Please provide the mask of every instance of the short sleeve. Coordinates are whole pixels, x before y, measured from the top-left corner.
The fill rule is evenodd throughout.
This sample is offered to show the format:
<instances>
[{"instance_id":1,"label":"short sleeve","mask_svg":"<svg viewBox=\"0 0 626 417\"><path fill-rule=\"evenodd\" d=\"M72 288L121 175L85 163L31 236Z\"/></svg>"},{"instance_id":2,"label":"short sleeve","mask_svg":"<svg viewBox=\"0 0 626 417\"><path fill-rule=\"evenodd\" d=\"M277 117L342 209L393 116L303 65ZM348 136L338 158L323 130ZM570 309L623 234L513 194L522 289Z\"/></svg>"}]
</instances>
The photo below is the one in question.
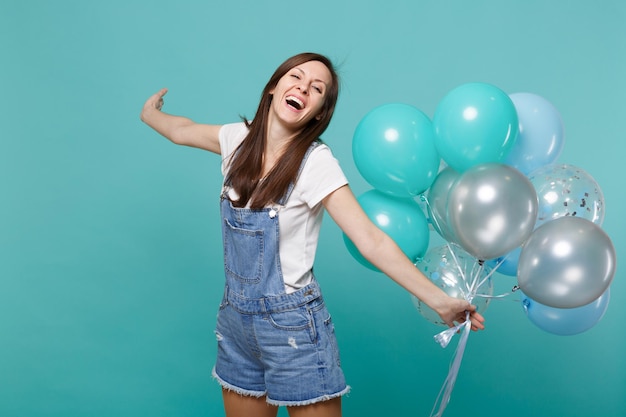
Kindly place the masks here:
<instances>
[{"instance_id":1,"label":"short sleeve","mask_svg":"<svg viewBox=\"0 0 626 417\"><path fill-rule=\"evenodd\" d=\"M225 124L220 129L219 138L222 160L222 174L225 175L227 171L229 160L235 150L244 139L248 132L247 126L242 121L237 123Z\"/></svg>"},{"instance_id":2,"label":"short sleeve","mask_svg":"<svg viewBox=\"0 0 626 417\"><path fill-rule=\"evenodd\" d=\"M312 151L308 158L297 182L296 188L299 189L301 198L311 209L318 204L327 196L334 191L349 183L338 161L332 153L330 148L326 145L321 145Z\"/></svg>"}]
</instances>

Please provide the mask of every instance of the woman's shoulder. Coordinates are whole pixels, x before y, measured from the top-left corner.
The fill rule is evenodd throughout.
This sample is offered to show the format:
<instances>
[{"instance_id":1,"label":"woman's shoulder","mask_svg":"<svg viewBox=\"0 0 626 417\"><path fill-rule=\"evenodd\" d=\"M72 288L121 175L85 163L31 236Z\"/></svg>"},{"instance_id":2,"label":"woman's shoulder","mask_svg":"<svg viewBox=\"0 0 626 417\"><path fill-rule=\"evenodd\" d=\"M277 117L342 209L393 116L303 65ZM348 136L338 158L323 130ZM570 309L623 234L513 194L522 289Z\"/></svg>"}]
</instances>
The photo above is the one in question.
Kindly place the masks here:
<instances>
[{"instance_id":1,"label":"woman's shoulder","mask_svg":"<svg viewBox=\"0 0 626 417\"><path fill-rule=\"evenodd\" d=\"M322 140L319 139L312 143L309 155L309 159L316 161L337 161L332 151L331 147Z\"/></svg>"},{"instance_id":2,"label":"woman's shoulder","mask_svg":"<svg viewBox=\"0 0 626 417\"><path fill-rule=\"evenodd\" d=\"M328 145L321 141L314 144L305 162L302 173L305 176L316 182L322 182L332 178L343 178L345 177L339 161Z\"/></svg>"}]
</instances>

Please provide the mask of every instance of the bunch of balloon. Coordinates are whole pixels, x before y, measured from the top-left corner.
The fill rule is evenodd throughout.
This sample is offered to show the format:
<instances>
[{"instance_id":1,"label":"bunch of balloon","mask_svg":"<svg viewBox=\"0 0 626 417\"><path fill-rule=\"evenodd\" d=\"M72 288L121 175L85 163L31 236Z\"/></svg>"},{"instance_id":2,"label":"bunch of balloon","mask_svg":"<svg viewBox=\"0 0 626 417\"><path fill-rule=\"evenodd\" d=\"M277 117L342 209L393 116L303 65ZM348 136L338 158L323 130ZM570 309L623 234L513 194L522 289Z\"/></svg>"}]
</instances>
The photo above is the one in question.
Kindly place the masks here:
<instances>
[{"instance_id":1,"label":"bunch of balloon","mask_svg":"<svg viewBox=\"0 0 626 417\"><path fill-rule=\"evenodd\" d=\"M447 243L449 255L439 254L442 262L448 257L456 262L465 291L454 295L472 299L480 290L471 286L486 280L481 276L486 270L516 277L527 299L550 308L577 308L598 300L608 289L615 271L615 251L609 237L601 229L604 213L604 197L599 186L587 172L572 165L555 163L564 146L564 130L559 112L547 99L532 93L507 94L495 86L484 83L468 83L451 90L437 106L432 122L423 112L410 105L395 103L379 106L365 115L356 128L353 140L353 157L360 173L374 189L359 196L359 202L370 219L393 238L419 269L429 245L428 222ZM378 269L364 259L349 238L343 235L350 253L360 262L373 270ZM425 204L428 219L415 199L418 195ZM476 265L467 265L467 256L473 257ZM566 245L570 256L559 253ZM446 166L439 170L442 158Z\"/></svg>"},{"instance_id":2,"label":"bunch of balloon","mask_svg":"<svg viewBox=\"0 0 626 417\"><path fill-rule=\"evenodd\" d=\"M430 236L428 222L424 213L415 198L429 188L437 173L440 163L440 158L434 145L434 133L431 120L420 110L410 105L399 103L389 103L375 108L365 115L355 129L352 145L353 158L362 177L374 188L357 197L360 205L371 220L394 240L409 259L415 262L427 252ZM351 255L362 264L375 271L380 271L361 255L354 243L344 233L344 241Z\"/></svg>"},{"instance_id":3,"label":"bunch of balloon","mask_svg":"<svg viewBox=\"0 0 626 417\"><path fill-rule=\"evenodd\" d=\"M370 219L393 238L404 252L427 277L449 295L471 301L483 313L491 299L509 294L493 295L493 276L495 272L515 277L522 294L522 305L529 320L539 328L557 335L578 334L594 326L605 313L610 298L609 287L615 273L616 255L611 240L601 227L604 216L604 195L592 176L574 165L555 163L564 148L564 129L559 113L547 99L532 93L507 94L495 86L484 83L468 83L451 90L438 104L432 121L418 109L406 104L388 104L373 109L359 122L353 137L353 156L359 172L374 189L359 196L359 202ZM462 333L447 378L437 401L439 408L434 416L442 416L454 385L470 329L467 321L437 334L434 339L444 348L455 333ZM411 297L416 308L429 322L444 325L439 317L419 299ZM349 252L360 262L373 270L378 270L361 256L354 244L344 235ZM429 224L446 243L429 249ZM425 208L425 217L416 196Z\"/></svg>"}]
</instances>

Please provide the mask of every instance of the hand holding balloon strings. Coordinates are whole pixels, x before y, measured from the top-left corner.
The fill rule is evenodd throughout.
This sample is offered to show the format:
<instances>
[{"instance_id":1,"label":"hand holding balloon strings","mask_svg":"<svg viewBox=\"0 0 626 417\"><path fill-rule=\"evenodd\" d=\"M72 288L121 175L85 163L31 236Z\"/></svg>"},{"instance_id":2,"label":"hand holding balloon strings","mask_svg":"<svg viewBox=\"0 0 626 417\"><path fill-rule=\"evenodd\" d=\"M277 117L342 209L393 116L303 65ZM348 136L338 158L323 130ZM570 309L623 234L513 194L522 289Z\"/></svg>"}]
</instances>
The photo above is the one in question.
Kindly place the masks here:
<instances>
[{"instance_id":1,"label":"hand holding balloon strings","mask_svg":"<svg viewBox=\"0 0 626 417\"><path fill-rule=\"evenodd\" d=\"M462 298L477 305L478 311L484 311L489 303L489 299L506 297L516 290L498 295L493 295L493 288L492 277L502 263L506 260L506 256L499 259L497 263L491 267L487 267L486 263L482 260L478 260L450 240L446 240L445 245L431 248L426 255L416 265L436 284L452 297ZM436 230L448 230L446 225L441 223L441 218L431 215L434 211L428 198L422 194L421 199L425 204L427 211L431 213L430 220ZM415 298L414 303L422 315L430 321L436 324L443 324L434 317L431 311L426 311L427 307Z\"/></svg>"}]
</instances>

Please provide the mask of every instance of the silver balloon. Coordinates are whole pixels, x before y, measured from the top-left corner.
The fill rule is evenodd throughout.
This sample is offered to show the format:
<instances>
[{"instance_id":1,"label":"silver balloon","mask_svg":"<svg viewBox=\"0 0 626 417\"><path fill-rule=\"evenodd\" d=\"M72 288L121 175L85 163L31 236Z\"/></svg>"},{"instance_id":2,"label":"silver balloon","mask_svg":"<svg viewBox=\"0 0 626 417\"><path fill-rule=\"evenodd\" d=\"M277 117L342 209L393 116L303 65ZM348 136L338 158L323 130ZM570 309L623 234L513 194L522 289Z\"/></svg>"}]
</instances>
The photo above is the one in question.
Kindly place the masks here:
<instances>
[{"instance_id":1,"label":"silver balloon","mask_svg":"<svg viewBox=\"0 0 626 417\"><path fill-rule=\"evenodd\" d=\"M590 303L600 297L609 286L614 276L616 265L616 252L610 239L600 227L589 220L577 217L566 216L555 219L537 228L523 245L518 265L518 283L522 291L530 298L544 305L557 308L574 308Z\"/></svg>"},{"instance_id":2,"label":"silver balloon","mask_svg":"<svg viewBox=\"0 0 626 417\"><path fill-rule=\"evenodd\" d=\"M472 167L462 173L451 189L448 198L447 212L449 223L458 244L475 257L484 260L496 258L506 254L522 244L533 231L537 217L538 203L535 189L526 176L513 167L495 163L488 163Z\"/></svg>"},{"instance_id":3,"label":"silver balloon","mask_svg":"<svg viewBox=\"0 0 626 417\"><path fill-rule=\"evenodd\" d=\"M552 164L539 168L528 176L538 195L539 208L536 227L551 220L565 216L571 216L582 217L601 226L604 218L604 197L601 189L595 180L585 171L575 166L567 164Z\"/></svg>"},{"instance_id":4,"label":"silver balloon","mask_svg":"<svg viewBox=\"0 0 626 417\"><path fill-rule=\"evenodd\" d=\"M447 211L448 195L450 190L455 182L459 178L459 173L449 166L440 171L428 191L427 196L427 208L431 224L437 233L450 243L455 241L454 235L448 224L446 215Z\"/></svg>"},{"instance_id":5,"label":"silver balloon","mask_svg":"<svg viewBox=\"0 0 626 417\"><path fill-rule=\"evenodd\" d=\"M425 255L416 265L424 275L451 297L467 300L471 292L472 280L476 279L476 295L471 301L481 313L485 311L489 304L490 298L479 296L484 295L491 296L493 292L493 281L489 275L490 267L479 265L474 258L460 248L456 247L453 254L447 244L430 248ZM438 325L446 326L437 313L416 297L411 295L413 304L421 315L429 321Z\"/></svg>"}]
</instances>

